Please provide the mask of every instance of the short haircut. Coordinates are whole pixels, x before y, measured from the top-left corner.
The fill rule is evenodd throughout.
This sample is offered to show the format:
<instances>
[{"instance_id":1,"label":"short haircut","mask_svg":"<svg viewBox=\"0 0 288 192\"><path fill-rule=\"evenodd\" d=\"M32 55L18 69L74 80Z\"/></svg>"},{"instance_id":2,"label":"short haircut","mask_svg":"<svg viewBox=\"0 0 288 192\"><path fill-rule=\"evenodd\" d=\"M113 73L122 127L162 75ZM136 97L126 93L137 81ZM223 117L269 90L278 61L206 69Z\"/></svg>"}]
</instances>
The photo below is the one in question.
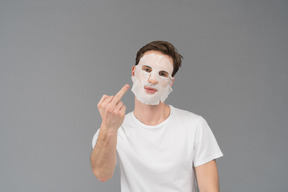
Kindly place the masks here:
<instances>
[{"instance_id":1,"label":"short haircut","mask_svg":"<svg viewBox=\"0 0 288 192\"><path fill-rule=\"evenodd\" d=\"M148 51L158 51L166 55L171 57L173 60L173 70L172 77L173 77L181 66L183 56L178 53L176 48L170 43L166 41L154 41L152 42L151 42L142 47L137 53L136 57L136 61L135 65L138 65L139 62L144 53Z\"/></svg>"}]
</instances>

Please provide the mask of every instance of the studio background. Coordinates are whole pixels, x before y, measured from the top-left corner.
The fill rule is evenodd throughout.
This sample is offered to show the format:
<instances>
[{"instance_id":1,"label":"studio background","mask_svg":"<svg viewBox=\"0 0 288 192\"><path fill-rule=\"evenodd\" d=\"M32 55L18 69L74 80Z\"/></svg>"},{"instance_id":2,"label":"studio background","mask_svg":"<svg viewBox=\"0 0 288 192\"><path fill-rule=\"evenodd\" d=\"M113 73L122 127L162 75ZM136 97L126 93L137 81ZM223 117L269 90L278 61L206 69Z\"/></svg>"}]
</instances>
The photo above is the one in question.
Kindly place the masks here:
<instances>
[{"instance_id":1,"label":"studio background","mask_svg":"<svg viewBox=\"0 0 288 192\"><path fill-rule=\"evenodd\" d=\"M154 40L165 40L171 42L184 57L183 65L176 75L173 90L165 103L202 115L208 122L224 154L217 162L219 171L221 192L241 192L246 191L261 192L265 191L284 192L288 191L288 155L287 151L288 143L288 37L288 2L279 0L185 0L172 1L168 0L149 0L145 1L121 0L49 0L0 0L0 7L0 191L15 192L64 192L94 191L101 192L120 192L120 176L117 168L112 180L102 184L93 176L90 165L91 144L93 136L102 122L96 105L103 94L115 94L126 83L132 84L130 77L136 53L142 46ZM129 90L123 98L128 113L133 110L134 95Z\"/></svg>"}]
</instances>

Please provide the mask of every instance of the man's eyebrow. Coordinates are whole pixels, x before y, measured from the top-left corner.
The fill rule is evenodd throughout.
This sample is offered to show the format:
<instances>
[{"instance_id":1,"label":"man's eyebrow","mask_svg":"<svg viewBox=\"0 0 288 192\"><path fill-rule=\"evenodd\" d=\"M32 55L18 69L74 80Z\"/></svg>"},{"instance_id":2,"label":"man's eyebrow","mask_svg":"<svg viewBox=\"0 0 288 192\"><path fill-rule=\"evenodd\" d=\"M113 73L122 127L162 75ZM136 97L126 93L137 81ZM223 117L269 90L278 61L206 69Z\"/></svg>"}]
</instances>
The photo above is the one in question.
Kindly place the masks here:
<instances>
[{"instance_id":1,"label":"man's eyebrow","mask_svg":"<svg viewBox=\"0 0 288 192\"><path fill-rule=\"evenodd\" d=\"M143 65L143 67L147 67L152 68L152 67L147 65Z\"/></svg>"}]
</instances>

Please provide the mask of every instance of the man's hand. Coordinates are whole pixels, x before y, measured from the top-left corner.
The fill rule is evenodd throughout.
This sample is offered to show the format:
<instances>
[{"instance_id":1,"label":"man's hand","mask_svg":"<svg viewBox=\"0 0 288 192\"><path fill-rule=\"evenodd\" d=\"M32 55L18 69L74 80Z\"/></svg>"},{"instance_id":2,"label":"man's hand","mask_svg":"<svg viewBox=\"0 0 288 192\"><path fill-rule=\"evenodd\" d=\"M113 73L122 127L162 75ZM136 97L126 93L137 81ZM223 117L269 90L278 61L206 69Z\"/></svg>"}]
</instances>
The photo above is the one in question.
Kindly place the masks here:
<instances>
[{"instance_id":1,"label":"man's hand","mask_svg":"<svg viewBox=\"0 0 288 192\"><path fill-rule=\"evenodd\" d=\"M111 96L103 95L97 106L99 110L101 118L102 118L102 123L101 128L105 130L102 130L108 133L114 133L118 131L118 129L122 124L124 120L126 108L122 101L120 101L123 96L129 88L129 84L125 84L121 89L115 96Z\"/></svg>"},{"instance_id":2,"label":"man's hand","mask_svg":"<svg viewBox=\"0 0 288 192\"><path fill-rule=\"evenodd\" d=\"M129 84L125 84L122 88L115 96L111 96L103 95L101 99L97 105L102 119L102 123L95 147L94 148L91 155L91 164L93 172L97 179L103 182L107 181L108 179L112 178L115 169L116 163L116 154L117 136L117 132L119 128L122 124L124 120L125 115L126 107L121 100L121 99L125 93L129 88Z\"/></svg>"}]
</instances>

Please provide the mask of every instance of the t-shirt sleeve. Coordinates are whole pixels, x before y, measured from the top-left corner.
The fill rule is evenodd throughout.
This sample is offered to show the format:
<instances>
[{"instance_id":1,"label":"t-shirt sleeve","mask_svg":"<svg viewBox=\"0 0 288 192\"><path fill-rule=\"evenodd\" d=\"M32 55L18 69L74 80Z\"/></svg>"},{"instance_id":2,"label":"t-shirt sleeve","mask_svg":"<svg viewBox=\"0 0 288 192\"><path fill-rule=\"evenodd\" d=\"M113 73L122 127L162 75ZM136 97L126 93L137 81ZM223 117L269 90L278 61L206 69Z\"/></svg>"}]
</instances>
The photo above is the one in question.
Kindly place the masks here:
<instances>
[{"instance_id":1,"label":"t-shirt sleeve","mask_svg":"<svg viewBox=\"0 0 288 192\"><path fill-rule=\"evenodd\" d=\"M204 164L210 161L223 156L223 154L209 126L207 122L204 118L200 116L196 130L194 148L194 154L193 161L194 167L196 167Z\"/></svg>"}]
</instances>

